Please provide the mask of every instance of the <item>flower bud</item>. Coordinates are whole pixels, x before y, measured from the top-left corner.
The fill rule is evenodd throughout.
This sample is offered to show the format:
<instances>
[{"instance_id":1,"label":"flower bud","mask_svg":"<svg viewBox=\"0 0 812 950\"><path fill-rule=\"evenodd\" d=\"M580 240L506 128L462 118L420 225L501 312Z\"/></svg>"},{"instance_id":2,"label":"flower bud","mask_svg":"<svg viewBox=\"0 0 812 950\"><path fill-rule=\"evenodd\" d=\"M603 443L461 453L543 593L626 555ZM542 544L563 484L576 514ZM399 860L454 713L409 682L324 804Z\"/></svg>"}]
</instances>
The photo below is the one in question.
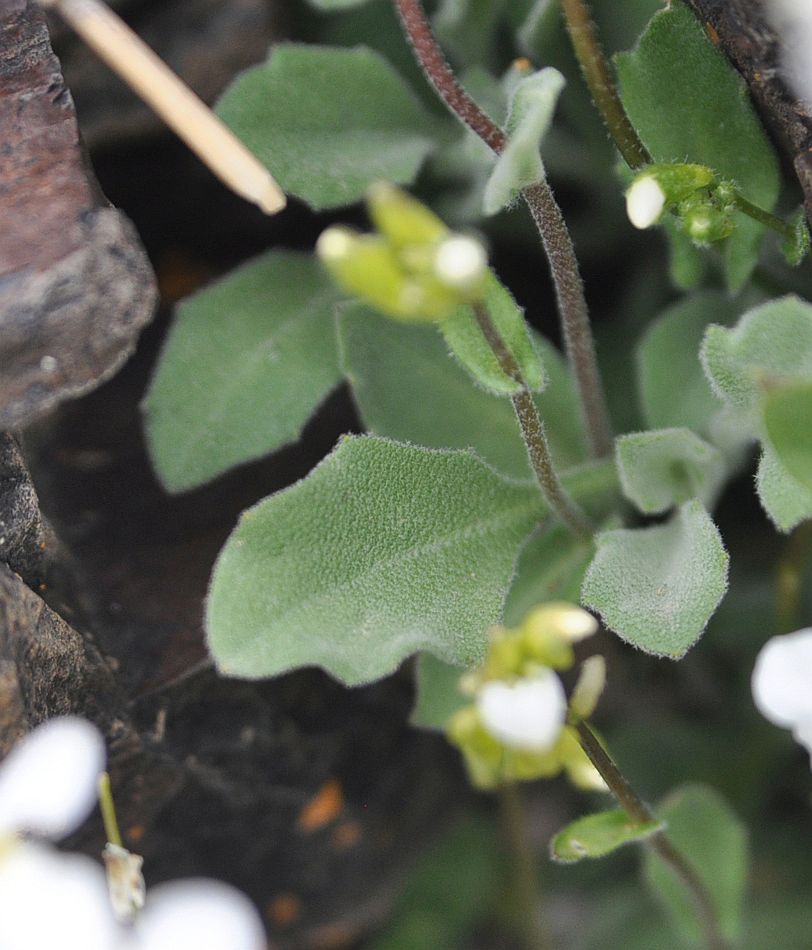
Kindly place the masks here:
<instances>
[{"instance_id":1,"label":"flower bud","mask_svg":"<svg viewBox=\"0 0 812 950\"><path fill-rule=\"evenodd\" d=\"M627 214L632 224L637 228L644 229L650 227L658 222L665 211L699 191L708 188L714 184L716 179L712 170L706 166L693 164L673 163L649 165L637 176L626 194Z\"/></svg>"}]
</instances>

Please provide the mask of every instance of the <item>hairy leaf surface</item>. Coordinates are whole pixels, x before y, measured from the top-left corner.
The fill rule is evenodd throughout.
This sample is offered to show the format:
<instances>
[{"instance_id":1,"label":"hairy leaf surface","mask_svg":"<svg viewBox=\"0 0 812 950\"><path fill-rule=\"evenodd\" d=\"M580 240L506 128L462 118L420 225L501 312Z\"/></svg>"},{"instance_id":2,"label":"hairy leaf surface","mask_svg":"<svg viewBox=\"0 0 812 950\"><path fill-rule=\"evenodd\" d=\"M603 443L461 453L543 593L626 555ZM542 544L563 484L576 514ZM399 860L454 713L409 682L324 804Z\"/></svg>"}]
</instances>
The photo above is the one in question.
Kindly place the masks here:
<instances>
[{"instance_id":1,"label":"hairy leaf surface","mask_svg":"<svg viewBox=\"0 0 812 950\"><path fill-rule=\"evenodd\" d=\"M148 444L153 465L163 485L170 491L183 491L204 483L233 466L263 456L298 438L306 421L328 393L341 381L333 313L339 294L312 256L274 251L243 266L181 303L143 405Z\"/></svg>"},{"instance_id":2,"label":"hairy leaf surface","mask_svg":"<svg viewBox=\"0 0 812 950\"><path fill-rule=\"evenodd\" d=\"M499 619L520 546L544 509L536 487L505 481L471 453L429 450L369 437L347 437L306 479L247 510L221 553L214 571L207 606L207 628L210 651L222 673L248 678L272 676L302 666L319 665L350 686L376 679L393 671L406 656L424 650L460 667L473 664L483 656L487 627Z\"/></svg>"},{"instance_id":3,"label":"hairy leaf surface","mask_svg":"<svg viewBox=\"0 0 812 950\"><path fill-rule=\"evenodd\" d=\"M582 590L583 603L599 612L607 626L632 645L657 656L680 659L699 638L725 592L727 585L728 557L717 529L700 502L694 499L682 505L666 524L630 530L624 529L607 531L596 536L597 552L587 571Z\"/></svg>"},{"instance_id":4,"label":"hairy leaf surface","mask_svg":"<svg viewBox=\"0 0 812 950\"><path fill-rule=\"evenodd\" d=\"M225 92L216 107L220 116L269 169L286 192L295 195L317 210L352 204L362 198L369 185L382 179L398 184L410 184L434 145L435 124L395 71L379 54L363 46L350 49L285 44L274 47L267 62L242 73Z\"/></svg>"}]
</instances>

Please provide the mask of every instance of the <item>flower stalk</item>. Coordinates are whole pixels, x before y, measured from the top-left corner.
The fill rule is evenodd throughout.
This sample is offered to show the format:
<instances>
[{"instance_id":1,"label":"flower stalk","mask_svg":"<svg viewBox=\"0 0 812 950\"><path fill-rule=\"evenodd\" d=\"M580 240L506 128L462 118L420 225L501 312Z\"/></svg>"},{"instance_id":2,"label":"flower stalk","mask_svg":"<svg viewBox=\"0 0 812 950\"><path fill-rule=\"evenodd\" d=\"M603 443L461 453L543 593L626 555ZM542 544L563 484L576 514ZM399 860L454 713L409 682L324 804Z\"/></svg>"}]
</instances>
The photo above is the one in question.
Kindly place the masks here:
<instances>
[{"instance_id":1,"label":"flower stalk","mask_svg":"<svg viewBox=\"0 0 812 950\"><path fill-rule=\"evenodd\" d=\"M646 840L646 845L651 847L681 881L690 895L708 950L727 950L728 945L721 932L716 910L704 884L688 861L674 846L664 831L658 831ZM641 824L657 820L651 811L631 786L585 720L577 718L572 723L577 733L581 747L606 783L618 803L633 820Z\"/></svg>"},{"instance_id":2,"label":"flower stalk","mask_svg":"<svg viewBox=\"0 0 812 950\"><path fill-rule=\"evenodd\" d=\"M600 43L595 25L585 0L561 0L561 7L567 31L587 86L604 123L625 162L631 169L638 169L652 160L648 152L630 121L618 94L609 64Z\"/></svg>"},{"instance_id":3,"label":"flower stalk","mask_svg":"<svg viewBox=\"0 0 812 950\"><path fill-rule=\"evenodd\" d=\"M538 228L549 263L556 294L566 354L575 379L591 454L598 459L612 453L612 434L580 273L571 238L558 205L547 182L541 179L523 190L522 195ZM471 129L497 154L502 152L507 141L505 133L478 105L461 86L443 55L419 0L393 0L394 6L419 65L440 97L454 114Z\"/></svg>"},{"instance_id":4,"label":"flower stalk","mask_svg":"<svg viewBox=\"0 0 812 950\"><path fill-rule=\"evenodd\" d=\"M478 325L504 373L522 387L511 396L512 403L535 477L544 498L553 512L574 534L583 537L591 537L592 526L580 508L567 492L555 471L543 424L533 397L527 386L518 363L502 338L484 304L480 302L471 305Z\"/></svg>"}]
</instances>

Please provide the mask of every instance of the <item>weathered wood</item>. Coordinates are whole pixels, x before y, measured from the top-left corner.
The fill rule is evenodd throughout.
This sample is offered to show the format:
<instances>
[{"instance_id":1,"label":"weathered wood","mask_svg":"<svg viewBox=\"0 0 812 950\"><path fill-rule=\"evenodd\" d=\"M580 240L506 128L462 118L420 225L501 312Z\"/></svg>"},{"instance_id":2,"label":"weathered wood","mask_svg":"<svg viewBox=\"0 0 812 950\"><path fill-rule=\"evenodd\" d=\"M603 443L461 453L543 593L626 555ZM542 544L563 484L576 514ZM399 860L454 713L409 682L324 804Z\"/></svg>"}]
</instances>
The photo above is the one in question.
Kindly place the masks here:
<instances>
[{"instance_id":1,"label":"weathered wood","mask_svg":"<svg viewBox=\"0 0 812 950\"><path fill-rule=\"evenodd\" d=\"M794 95L783 82L780 64L781 43L765 15L763 0L686 0L703 24L712 41L720 48L746 81L763 119L787 148L804 195L807 216L812 223L812 114L808 104Z\"/></svg>"},{"instance_id":2,"label":"weathered wood","mask_svg":"<svg viewBox=\"0 0 812 950\"><path fill-rule=\"evenodd\" d=\"M133 227L121 213L108 206L84 158L72 100L50 47L44 19L34 4L25 0L6 0L0 8L0 252L0 430L18 430L60 402L86 392L114 373L131 353L141 328L151 319L156 301L155 278Z\"/></svg>"}]
</instances>

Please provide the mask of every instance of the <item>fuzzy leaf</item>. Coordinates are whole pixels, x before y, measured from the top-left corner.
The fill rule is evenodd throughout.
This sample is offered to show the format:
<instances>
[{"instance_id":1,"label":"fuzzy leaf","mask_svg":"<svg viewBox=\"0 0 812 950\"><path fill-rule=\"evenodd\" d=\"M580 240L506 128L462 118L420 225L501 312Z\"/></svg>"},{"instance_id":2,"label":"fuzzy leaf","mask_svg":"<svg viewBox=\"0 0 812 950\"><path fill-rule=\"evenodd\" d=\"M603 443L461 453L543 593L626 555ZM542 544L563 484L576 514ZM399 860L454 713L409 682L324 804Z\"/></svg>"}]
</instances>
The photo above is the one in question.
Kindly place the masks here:
<instances>
[{"instance_id":1,"label":"fuzzy leaf","mask_svg":"<svg viewBox=\"0 0 812 950\"><path fill-rule=\"evenodd\" d=\"M333 311L339 295L312 256L274 251L245 265L181 303L143 405L147 438L152 462L162 483L170 492L182 491L200 485L231 467L266 454L298 438L309 416L340 380Z\"/></svg>"},{"instance_id":2,"label":"fuzzy leaf","mask_svg":"<svg viewBox=\"0 0 812 950\"><path fill-rule=\"evenodd\" d=\"M517 392L522 387L501 369L495 356L478 325L470 307L464 306L439 324L450 350L479 386L490 392L507 395ZM536 391L544 388L546 379L539 355L533 344L522 312L508 290L491 274L488 281L484 303L493 323L516 360L523 374L524 380L530 390Z\"/></svg>"},{"instance_id":3,"label":"fuzzy leaf","mask_svg":"<svg viewBox=\"0 0 812 950\"><path fill-rule=\"evenodd\" d=\"M756 487L760 502L770 518L780 531L787 533L803 521L812 518L812 491L795 479L786 468L771 446L765 442L756 477Z\"/></svg>"},{"instance_id":4,"label":"fuzzy leaf","mask_svg":"<svg viewBox=\"0 0 812 950\"><path fill-rule=\"evenodd\" d=\"M749 100L744 82L706 35L700 23L683 2L675 1L654 16L634 52L617 55L620 93L628 115L655 162L687 162L708 165L722 177L733 180L747 199L769 211L774 207L779 191L779 172L776 157ZM746 282L757 260L764 226L740 214L736 216L736 230L724 247L726 278L731 289L738 289Z\"/></svg>"},{"instance_id":5,"label":"fuzzy leaf","mask_svg":"<svg viewBox=\"0 0 812 950\"><path fill-rule=\"evenodd\" d=\"M343 367L365 426L374 434L434 448L470 448L504 474L522 478L530 478L529 462L512 407L507 401L472 385L470 377L449 355L440 333L433 327L399 324L383 318L361 305L350 305L340 311L339 334ZM572 382L563 359L551 344L534 334L534 344L542 355L549 380L544 392L536 395L554 460L560 469L582 462L587 456L583 427Z\"/></svg>"},{"instance_id":6,"label":"fuzzy leaf","mask_svg":"<svg viewBox=\"0 0 812 950\"><path fill-rule=\"evenodd\" d=\"M409 722L416 727L442 731L456 711L471 701L459 691L459 681L464 671L441 660L429 653L423 653L418 658L416 666L415 681L416 700Z\"/></svg>"},{"instance_id":7,"label":"fuzzy leaf","mask_svg":"<svg viewBox=\"0 0 812 950\"><path fill-rule=\"evenodd\" d=\"M588 858L599 858L609 854L624 845L644 840L665 827L664 823L656 821L636 823L621 809L586 816L571 823L556 834L551 840L550 847L551 859L559 863L570 864Z\"/></svg>"},{"instance_id":8,"label":"fuzzy leaf","mask_svg":"<svg viewBox=\"0 0 812 950\"><path fill-rule=\"evenodd\" d=\"M435 32L443 48L449 50L454 60L469 65L477 63L488 63L501 34L499 27L507 0L442 0L432 21Z\"/></svg>"},{"instance_id":9,"label":"fuzzy leaf","mask_svg":"<svg viewBox=\"0 0 812 950\"><path fill-rule=\"evenodd\" d=\"M720 451L686 428L671 428L630 434L619 437L616 443L616 455L619 474L625 496L645 514L659 514L696 496L707 507L711 507L723 484L726 473L725 461Z\"/></svg>"},{"instance_id":10,"label":"fuzzy leaf","mask_svg":"<svg viewBox=\"0 0 812 950\"><path fill-rule=\"evenodd\" d=\"M701 354L702 364L714 390L720 398L733 407L744 410L754 409L767 391L789 382L812 380L812 305L794 296L787 296L758 307L745 314L734 328L730 329L715 325L708 326L702 345Z\"/></svg>"},{"instance_id":11,"label":"fuzzy leaf","mask_svg":"<svg viewBox=\"0 0 812 950\"><path fill-rule=\"evenodd\" d=\"M392 672L405 657L425 649L450 663L465 666L482 659L487 626L498 620L521 543L544 511L536 488L506 481L470 453L428 450L369 437L347 437L307 478L247 510L219 556L212 579L206 611L208 643L218 668L225 674L248 678L268 677L303 666L319 665L349 686L370 681Z\"/></svg>"},{"instance_id":12,"label":"fuzzy leaf","mask_svg":"<svg viewBox=\"0 0 812 950\"><path fill-rule=\"evenodd\" d=\"M384 179L401 185L413 182L424 159L433 150L434 123L395 71L379 54L363 46L350 49L285 44L274 47L268 61L239 75L218 102L217 113L272 172L285 191L298 197L317 210L348 205L360 200L371 183Z\"/></svg>"},{"instance_id":13,"label":"fuzzy leaf","mask_svg":"<svg viewBox=\"0 0 812 950\"><path fill-rule=\"evenodd\" d=\"M712 788L698 785L688 785L671 793L656 810L657 816L667 824L669 839L690 864L704 885L714 906L723 936L735 944L740 936L748 862L748 848L745 828L726 803ZM653 851L647 849L644 860L644 877L658 899L665 905L682 934L694 945L703 942L697 919L694 902L680 879Z\"/></svg>"},{"instance_id":14,"label":"fuzzy leaf","mask_svg":"<svg viewBox=\"0 0 812 950\"><path fill-rule=\"evenodd\" d=\"M762 407L766 435L773 450L790 476L812 493L812 382L778 388L769 392L764 399Z\"/></svg>"},{"instance_id":15,"label":"fuzzy leaf","mask_svg":"<svg viewBox=\"0 0 812 950\"><path fill-rule=\"evenodd\" d=\"M725 293L714 291L695 294L665 310L650 326L643 337L637 353L638 375L642 408L648 425L654 428L687 427L707 437L711 419L719 411L719 404L702 369L699 352L704 333L710 320L725 324L733 323L738 315L736 306Z\"/></svg>"},{"instance_id":16,"label":"fuzzy leaf","mask_svg":"<svg viewBox=\"0 0 812 950\"><path fill-rule=\"evenodd\" d=\"M507 123L508 142L497 160L484 192L483 207L486 215L493 215L515 200L522 189L544 177L544 170L539 151L541 142L551 124L557 101L565 83L564 77L558 70L549 67L535 73L518 83L512 96Z\"/></svg>"},{"instance_id":17,"label":"fuzzy leaf","mask_svg":"<svg viewBox=\"0 0 812 950\"><path fill-rule=\"evenodd\" d=\"M631 530L626 529L606 531L596 536L597 552L587 571L582 590L583 604L599 612L607 626L627 642L653 655L679 660L698 639L723 596L727 586L728 557L717 529L699 501L693 500L682 505L666 524Z\"/></svg>"}]
</instances>

